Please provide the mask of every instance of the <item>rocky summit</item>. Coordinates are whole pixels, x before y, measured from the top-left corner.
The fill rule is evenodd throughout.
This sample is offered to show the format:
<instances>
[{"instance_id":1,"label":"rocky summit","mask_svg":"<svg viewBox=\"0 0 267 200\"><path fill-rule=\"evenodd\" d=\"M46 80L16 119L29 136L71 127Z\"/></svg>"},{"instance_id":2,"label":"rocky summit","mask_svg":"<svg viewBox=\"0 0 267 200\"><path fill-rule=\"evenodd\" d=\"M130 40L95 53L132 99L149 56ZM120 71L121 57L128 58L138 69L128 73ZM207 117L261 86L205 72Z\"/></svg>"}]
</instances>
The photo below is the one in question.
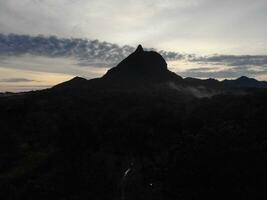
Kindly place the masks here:
<instances>
[{"instance_id":1,"label":"rocky summit","mask_svg":"<svg viewBox=\"0 0 267 200\"><path fill-rule=\"evenodd\" d=\"M168 81L180 81L183 79L176 74L168 70L166 61L164 59L159 53L152 51L145 51L141 45L139 45L136 50L136 51L131 54L125 59L115 67L110 69L103 77L103 79L112 81L128 83L141 83L143 84L148 83L159 82L157 83Z\"/></svg>"}]
</instances>

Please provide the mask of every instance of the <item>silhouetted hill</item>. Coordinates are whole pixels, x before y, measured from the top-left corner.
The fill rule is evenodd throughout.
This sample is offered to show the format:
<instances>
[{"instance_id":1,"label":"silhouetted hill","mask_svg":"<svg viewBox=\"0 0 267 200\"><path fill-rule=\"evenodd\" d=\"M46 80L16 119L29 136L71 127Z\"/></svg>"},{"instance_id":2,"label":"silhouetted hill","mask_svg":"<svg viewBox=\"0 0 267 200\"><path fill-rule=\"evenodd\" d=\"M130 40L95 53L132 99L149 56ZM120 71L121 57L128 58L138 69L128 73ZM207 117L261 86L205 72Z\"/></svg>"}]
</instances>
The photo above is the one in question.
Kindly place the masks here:
<instances>
[{"instance_id":1,"label":"silhouetted hill","mask_svg":"<svg viewBox=\"0 0 267 200\"><path fill-rule=\"evenodd\" d=\"M115 67L111 68L103 77L89 80L82 79L77 77L69 81L60 84L54 87L58 89L62 88L67 89L87 89L91 88L102 90L112 89L123 90L148 90L163 90L167 91L174 90L178 93L185 95L204 97L210 96L224 91L223 84L215 79L199 80L201 79L188 78L184 79L175 73L168 70L167 64L163 57L156 52L150 51L144 51L141 45L139 45L135 52L134 52L122 61Z\"/></svg>"},{"instance_id":2,"label":"silhouetted hill","mask_svg":"<svg viewBox=\"0 0 267 200\"><path fill-rule=\"evenodd\" d=\"M74 77L74 78L70 80L59 84L53 87L56 88L69 88L78 89L85 86L86 84L87 86L87 80L83 78L79 77Z\"/></svg>"},{"instance_id":3,"label":"silhouetted hill","mask_svg":"<svg viewBox=\"0 0 267 200\"><path fill-rule=\"evenodd\" d=\"M162 56L156 52L150 51L144 51L142 46L140 44L135 51L116 66L107 71L107 73L102 77L89 80L83 79L85 78L76 77L71 80L53 87L56 88L62 88L66 89L69 88L84 89L88 88L109 89L113 88L122 89L129 89L138 88L138 89L150 87L150 89L164 88L168 89L171 83L171 88L178 88L181 93L183 87L183 92L189 88L192 90L192 87L202 93L212 92L214 95L222 92L226 92L230 89L239 88L237 89L256 88L267 88L267 82L261 81L243 76L235 80L227 80L219 81L215 79L200 79L188 77L184 79L175 73L168 70L166 62Z\"/></svg>"},{"instance_id":4,"label":"silhouetted hill","mask_svg":"<svg viewBox=\"0 0 267 200\"><path fill-rule=\"evenodd\" d=\"M228 87L235 88L267 88L267 82L265 81L259 81L255 79L246 77L247 76L243 76L235 80L226 80L222 81L223 84Z\"/></svg>"},{"instance_id":5,"label":"silhouetted hill","mask_svg":"<svg viewBox=\"0 0 267 200\"><path fill-rule=\"evenodd\" d=\"M210 78L208 79L200 79L188 77L184 79L184 82L189 85L194 86L201 86L199 85L205 86L209 88L222 88L223 86L223 84L219 81L215 79Z\"/></svg>"},{"instance_id":6,"label":"silhouetted hill","mask_svg":"<svg viewBox=\"0 0 267 200\"><path fill-rule=\"evenodd\" d=\"M135 52L130 55L115 67L110 69L102 78L103 80L111 82L118 82L122 84L136 84L140 85L144 84L159 83L171 81L177 82L182 81L182 78L174 73L169 71L167 68L167 64L161 55L155 52L151 51L150 52L144 51L141 45L139 45Z\"/></svg>"}]
</instances>

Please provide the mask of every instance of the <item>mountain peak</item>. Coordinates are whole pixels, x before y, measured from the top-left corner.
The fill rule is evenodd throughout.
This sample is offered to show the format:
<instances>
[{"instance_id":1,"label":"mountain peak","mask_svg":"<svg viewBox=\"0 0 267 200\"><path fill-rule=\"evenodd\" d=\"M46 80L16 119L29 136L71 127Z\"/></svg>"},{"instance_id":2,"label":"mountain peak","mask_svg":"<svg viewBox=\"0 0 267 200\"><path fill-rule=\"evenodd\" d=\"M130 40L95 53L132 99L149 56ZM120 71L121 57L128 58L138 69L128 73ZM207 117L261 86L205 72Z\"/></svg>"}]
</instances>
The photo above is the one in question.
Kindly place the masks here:
<instances>
[{"instance_id":1,"label":"mountain peak","mask_svg":"<svg viewBox=\"0 0 267 200\"><path fill-rule=\"evenodd\" d=\"M142 45L139 44L135 52L144 52Z\"/></svg>"},{"instance_id":2,"label":"mountain peak","mask_svg":"<svg viewBox=\"0 0 267 200\"><path fill-rule=\"evenodd\" d=\"M150 83L155 82L153 83L161 82L181 80L182 78L176 74L168 70L166 61L164 59L160 54L154 51L145 51L141 45L138 45L136 51L131 54L121 62L115 67L110 69L103 77L103 79L110 80L118 82L130 83Z\"/></svg>"},{"instance_id":3,"label":"mountain peak","mask_svg":"<svg viewBox=\"0 0 267 200\"><path fill-rule=\"evenodd\" d=\"M225 80L223 81L224 85L225 85L232 88L267 88L267 82L263 81L259 81L253 78L251 78L244 76L242 76L234 80Z\"/></svg>"},{"instance_id":4,"label":"mountain peak","mask_svg":"<svg viewBox=\"0 0 267 200\"><path fill-rule=\"evenodd\" d=\"M63 87L67 88L65 87L70 88L68 87L75 88L79 88L84 86L87 82L88 81L84 78L76 76L76 77L73 78L65 82L59 84L53 87L56 88L65 88Z\"/></svg>"},{"instance_id":5,"label":"mountain peak","mask_svg":"<svg viewBox=\"0 0 267 200\"><path fill-rule=\"evenodd\" d=\"M253 79L246 76L242 76L236 79L237 80L250 80Z\"/></svg>"}]
</instances>

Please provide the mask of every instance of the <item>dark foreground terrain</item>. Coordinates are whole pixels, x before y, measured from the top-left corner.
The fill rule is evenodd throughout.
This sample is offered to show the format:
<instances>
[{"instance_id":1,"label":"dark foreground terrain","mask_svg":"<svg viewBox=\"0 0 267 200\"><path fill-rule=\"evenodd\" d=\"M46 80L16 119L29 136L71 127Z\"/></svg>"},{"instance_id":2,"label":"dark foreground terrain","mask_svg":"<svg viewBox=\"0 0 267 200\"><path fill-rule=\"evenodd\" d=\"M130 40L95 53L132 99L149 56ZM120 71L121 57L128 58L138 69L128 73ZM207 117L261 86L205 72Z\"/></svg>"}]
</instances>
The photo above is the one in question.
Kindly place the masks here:
<instances>
[{"instance_id":1,"label":"dark foreground terrain","mask_svg":"<svg viewBox=\"0 0 267 200\"><path fill-rule=\"evenodd\" d=\"M63 200L67 199L126 200L155 200L229 199L266 199L267 173L267 89L247 87L233 87L211 79L203 81L195 79L184 79L169 71L163 58L155 52L144 52L141 46L136 51L116 67L110 70L102 78L90 80L77 78L46 90L26 93L22 95L3 95L0 100L0 197L4 200L14 199Z\"/></svg>"}]
</instances>

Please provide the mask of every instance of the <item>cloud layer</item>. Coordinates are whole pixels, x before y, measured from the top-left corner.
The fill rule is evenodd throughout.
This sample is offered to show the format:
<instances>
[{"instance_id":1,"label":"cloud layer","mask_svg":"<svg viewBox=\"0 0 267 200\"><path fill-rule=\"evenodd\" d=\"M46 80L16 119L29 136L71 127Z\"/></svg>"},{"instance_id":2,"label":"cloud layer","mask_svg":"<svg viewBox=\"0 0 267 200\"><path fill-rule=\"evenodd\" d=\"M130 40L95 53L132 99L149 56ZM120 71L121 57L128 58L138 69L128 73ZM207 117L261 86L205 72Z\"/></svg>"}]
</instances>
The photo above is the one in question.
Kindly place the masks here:
<instances>
[{"instance_id":1,"label":"cloud layer","mask_svg":"<svg viewBox=\"0 0 267 200\"><path fill-rule=\"evenodd\" d=\"M55 36L46 37L41 35L37 36L22 35L12 34L4 35L6 34L0 34L0 55L4 56L8 56L33 55L37 56L58 57L72 57L77 59L77 64L81 66L90 66L109 67L114 65L118 63L135 50L135 47L130 46L126 45L122 47L118 45L106 42L101 42L97 40L92 40L72 38L59 38ZM167 60L175 60L182 59L183 55L173 52L159 51L163 57Z\"/></svg>"},{"instance_id":2,"label":"cloud layer","mask_svg":"<svg viewBox=\"0 0 267 200\"><path fill-rule=\"evenodd\" d=\"M198 57L194 56L189 58L190 62L195 62L203 66L211 66L209 67L202 67L190 69L185 72L184 75L189 75L195 77L203 77L208 78L206 77L225 78L234 78L245 75L255 77L261 75L267 75L267 55L214 55L212 56L200 56Z\"/></svg>"},{"instance_id":3,"label":"cloud layer","mask_svg":"<svg viewBox=\"0 0 267 200\"><path fill-rule=\"evenodd\" d=\"M0 82L11 83L28 82L37 82L34 80L23 78L10 78L8 79L0 79Z\"/></svg>"},{"instance_id":4,"label":"cloud layer","mask_svg":"<svg viewBox=\"0 0 267 200\"><path fill-rule=\"evenodd\" d=\"M238 56L234 55L213 55L215 56L197 57L192 58L189 60L196 62L216 64L222 64L222 63L228 66L256 66L267 67L267 55L242 55Z\"/></svg>"}]
</instances>

